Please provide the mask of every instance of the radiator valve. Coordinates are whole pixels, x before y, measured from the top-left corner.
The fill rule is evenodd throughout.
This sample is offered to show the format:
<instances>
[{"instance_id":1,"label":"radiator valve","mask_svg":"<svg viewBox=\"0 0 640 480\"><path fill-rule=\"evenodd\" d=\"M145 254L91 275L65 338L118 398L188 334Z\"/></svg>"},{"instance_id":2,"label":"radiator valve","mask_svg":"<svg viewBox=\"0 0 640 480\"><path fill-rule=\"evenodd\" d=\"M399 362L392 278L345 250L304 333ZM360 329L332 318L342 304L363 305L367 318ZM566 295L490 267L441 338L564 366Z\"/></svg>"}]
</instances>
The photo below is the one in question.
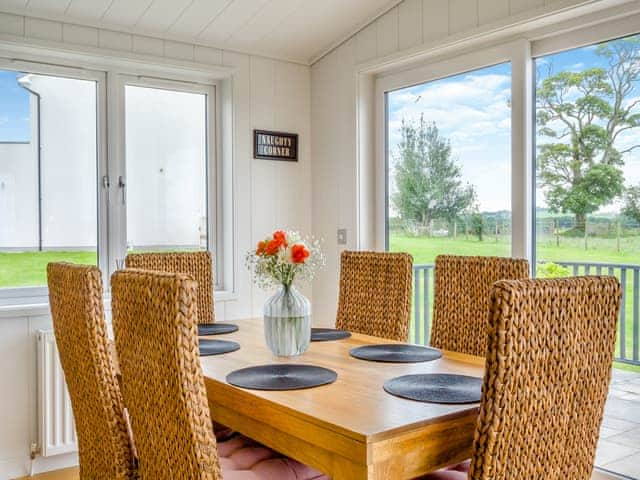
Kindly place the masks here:
<instances>
[{"instance_id":1,"label":"radiator valve","mask_svg":"<svg viewBox=\"0 0 640 480\"><path fill-rule=\"evenodd\" d=\"M37 455L41 453L41 451L37 443L33 442L35 443L31 443L30 448L30 456L31 460L34 460Z\"/></svg>"}]
</instances>

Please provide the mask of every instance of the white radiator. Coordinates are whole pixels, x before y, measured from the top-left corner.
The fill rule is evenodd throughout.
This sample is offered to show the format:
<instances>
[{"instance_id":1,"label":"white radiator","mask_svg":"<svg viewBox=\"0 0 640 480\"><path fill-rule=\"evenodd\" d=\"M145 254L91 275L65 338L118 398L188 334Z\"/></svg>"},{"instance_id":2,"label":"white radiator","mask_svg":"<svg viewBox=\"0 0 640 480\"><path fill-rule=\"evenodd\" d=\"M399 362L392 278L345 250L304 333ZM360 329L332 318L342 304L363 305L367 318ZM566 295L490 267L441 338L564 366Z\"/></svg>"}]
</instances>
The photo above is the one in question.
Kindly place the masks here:
<instances>
[{"instance_id":1,"label":"white radiator","mask_svg":"<svg viewBox=\"0 0 640 480\"><path fill-rule=\"evenodd\" d=\"M39 330L37 338L37 350L38 356L37 360L38 388L38 427L40 454L45 457L77 451L77 439L69 395L59 357L54 334L52 330Z\"/></svg>"}]
</instances>

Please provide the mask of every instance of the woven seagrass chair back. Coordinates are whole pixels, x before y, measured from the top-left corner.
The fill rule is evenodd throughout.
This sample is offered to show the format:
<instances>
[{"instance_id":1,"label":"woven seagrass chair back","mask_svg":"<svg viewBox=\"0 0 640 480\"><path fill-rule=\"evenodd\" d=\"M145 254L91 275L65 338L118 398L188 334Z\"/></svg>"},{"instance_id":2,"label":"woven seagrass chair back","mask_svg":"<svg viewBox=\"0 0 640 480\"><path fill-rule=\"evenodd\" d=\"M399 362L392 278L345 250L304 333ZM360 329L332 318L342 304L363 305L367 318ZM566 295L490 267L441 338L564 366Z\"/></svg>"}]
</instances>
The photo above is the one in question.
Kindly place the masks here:
<instances>
[{"instance_id":1,"label":"woven seagrass chair back","mask_svg":"<svg viewBox=\"0 0 640 480\"><path fill-rule=\"evenodd\" d=\"M469 476L470 480L543 478L547 480L586 480L591 478L596 445L608 390L616 338L616 326L621 296L620 284L614 277L577 277L564 279L501 281L495 284L491 296L488 351L482 398Z\"/></svg>"},{"instance_id":2,"label":"woven seagrass chair back","mask_svg":"<svg viewBox=\"0 0 640 480\"><path fill-rule=\"evenodd\" d=\"M341 262L338 309L336 323L337 328L359 333L400 341L407 341L409 329L413 268L413 258L408 254L402 253L345 251L341 254Z\"/></svg>"},{"instance_id":3,"label":"woven seagrass chair back","mask_svg":"<svg viewBox=\"0 0 640 480\"><path fill-rule=\"evenodd\" d=\"M133 253L128 254L125 261L127 268L133 268L174 273L180 273L189 275L198 282L198 324L210 324L215 322L215 315L213 305L213 266L211 253L207 251L190 251L188 252Z\"/></svg>"},{"instance_id":4,"label":"woven seagrass chair back","mask_svg":"<svg viewBox=\"0 0 640 480\"><path fill-rule=\"evenodd\" d=\"M80 478L101 480L126 479L136 478L135 462L124 410L124 405L111 356L106 330L102 296L103 292L101 272L97 267L64 263L50 263L47 267L49 298L56 342L72 405L79 447Z\"/></svg>"},{"instance_id":5,"label":"woven seagrass chair back","mask_svg":"<svg viewBox=\"0 0 640 480\"><path fill-rule=\"evenodd\" d=\"M529 277L529 265L527 260L501 257L466 256L438 255L435 262L435 280L432 330L430 340L431 346L445 350L480 356L485 356L487 347L487 327L491 288L497 280L508 280L525 279Z\"/></svg>"},{"instance_id":6,"label":"woven seagrass chair back","mask_svg":"<svg viewBox=\"0 0 640 480\"><path fill-rule=\"evenodd\" d=\"M116 345L122 374L123 394L129 411L139 459L139 470L142 478L158 480L181 479L187 480L200 479L217 480L222 479L199 355L197 332L197 283L185 274L130 269L115 272L112 277L112 311Z\"/></svg>"}]
</instances>

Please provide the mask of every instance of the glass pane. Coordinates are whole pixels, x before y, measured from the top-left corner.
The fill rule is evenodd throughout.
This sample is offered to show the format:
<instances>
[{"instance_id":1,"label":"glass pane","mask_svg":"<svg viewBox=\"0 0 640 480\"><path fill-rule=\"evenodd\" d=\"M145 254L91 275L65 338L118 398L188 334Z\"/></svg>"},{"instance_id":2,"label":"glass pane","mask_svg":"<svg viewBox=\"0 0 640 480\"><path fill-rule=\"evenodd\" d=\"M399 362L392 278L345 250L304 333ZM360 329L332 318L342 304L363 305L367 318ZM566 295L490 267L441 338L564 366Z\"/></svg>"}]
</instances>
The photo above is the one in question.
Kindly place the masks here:
<instances>
[{"instance_id":1,"label":"glass pane","mask_svg":"<svg viewBox=\"0 0 640 480\"><path fill-rule=\"evenodd\" d=\"M0 71L0 288L46 285L46 263L53 261L67 261L97 264L97 160L96 83L92 81L4 71Z\"/></svg>"},{"instance_id":2,"label":"glass pane","mask_svg":"<svg viewBox=\"0 0 640 480\"><path fill-rule=\"evenodd\" d=\"M536 97L537 131L536 180L536 272L538 277L551 277L590 274L615 275L621 280L624 292L612 382L596 458L597 466L634 478L640 478L640 451L637 440L640 436L640 362L639 354L640 218L640 36L636 36L563 52L536 59L537 90Z\"/></svg>"},{"instance_id":3,"label":"glass pane","mask_svg":"<svg viewBox=\"0 0 640 480\"><path fill-rule=\"evenodd\" d=\"M506 63L391 92L388 96L388 175L389 181L388 216L389 250L411 252L417 264L431 264L439 253L510 256L511 234L511 208L510 95L511 83L510 64Z\"/></svg>"},{"instance_id":4,"label":"glass pane","mask_svg":"<svg viewBox=\"0 0 640 480\"><path fill-rule=\"evenodd\" d=\"M388 209L387 213L388 247L391 251L405 251L414 256L414 295L410 341L417 343L428 343L433 294L433 263L438 254L510 256L511 247L511 65L505 63L387 93L388 177Z\"/></svg>"},{"instance_id":5,"label":"glass pane","mask_svg":"<svg viewBox=\"0 0 640 480\"><path fill-rule=\"evenodd\" d=\"M126 90L126 148L127 208L127 244L129 250L178 250L207 248L207 134L206 95L127 85Z\"/></svg>"}]
</instances>

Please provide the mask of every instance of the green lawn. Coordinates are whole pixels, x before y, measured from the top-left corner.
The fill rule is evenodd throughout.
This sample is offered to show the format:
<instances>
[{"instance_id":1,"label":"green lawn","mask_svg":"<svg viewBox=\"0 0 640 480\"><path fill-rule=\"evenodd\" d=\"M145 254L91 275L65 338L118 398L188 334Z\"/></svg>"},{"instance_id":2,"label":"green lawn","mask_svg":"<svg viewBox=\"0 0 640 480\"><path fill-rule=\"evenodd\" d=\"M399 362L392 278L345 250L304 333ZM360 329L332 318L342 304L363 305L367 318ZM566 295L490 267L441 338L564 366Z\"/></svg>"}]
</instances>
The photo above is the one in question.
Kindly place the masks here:
<instances>
[{"instance_id":1,"label":"green lawn","mask_svg":"<svg viewBox=\"0 0 640 480\"><path fill-rule=\"evenodd\" d=\"M576 261L599 262L630 264L640 264L640 237L627 237L621 239L619 253L615 239L589 238L588 243L588 249L584 249L584 240L579 238L562 238L560 246L556 246L554 240L537 241L537 259L549 261ZM510 243L502 238L496 241L495 237L489 237L480 243L475 237L467 240L462 236L455 239L445 237L411 237L392 234L390 238L390 250L395 251L404 251L413 254L415 264L433 263L437 254L481 255L510 256Z\"/></svg>"},{"instance_id":2,"label":"green lawn","mask_svg":"<svg viewBox=\"0 0 640 480\"><path fill-rule=\"evenodd\" d=\"M554 241L537 242L537 259L547 261L577 261L631 264L640 264L640 237L628 237L621 239L619 252L616 239L588 239L588 249L584 249L584 239L576 238L562 238L558 247ZM411 253L414 258L414 264L433 264L436 256L441 253L465 255L484 255L507 256L511 253L508 241L490 237L481 242L476 239L460 237L455 239L444 237L411 237L392 233L390 237L390 250L395 251L403 251ZM633 288L633 276L628 272L625 296L626 320L625 325L625 336L626 356L630 358L633 346L633 309L634 305ZM616 363L616 367L640 372L640 367ZM433 281L430 277L429 294L429 309L432 313ZM424 288L421 282L419 289L419 297L421 316L424 302L423 293ZM420 338L411 340L425 343L425 332L421 331ZM412 323L410 335L414 336L414 327ZM613 274L619 277L619 270L614 270ZM585 274L584 270L580 269L577 274ZM603 269L602 274L608 274L607 269ZM596 270L591 270L590 274L595 274Z\"/></svg>"},{"instance_id":3,"label":"green lawn","mask_svg":"<svg viewBox=\"0 0 640 480\"><path fill-rule=\"evenodd\" d=\"M0 252L0 288L7 287L41 286L46 284L46 266L49 262L66 261L76 263L91 264L95 265L97 262L97 256L95 252L75 251L47 251L43 252Z\"/></svg>"}]
</instances>

